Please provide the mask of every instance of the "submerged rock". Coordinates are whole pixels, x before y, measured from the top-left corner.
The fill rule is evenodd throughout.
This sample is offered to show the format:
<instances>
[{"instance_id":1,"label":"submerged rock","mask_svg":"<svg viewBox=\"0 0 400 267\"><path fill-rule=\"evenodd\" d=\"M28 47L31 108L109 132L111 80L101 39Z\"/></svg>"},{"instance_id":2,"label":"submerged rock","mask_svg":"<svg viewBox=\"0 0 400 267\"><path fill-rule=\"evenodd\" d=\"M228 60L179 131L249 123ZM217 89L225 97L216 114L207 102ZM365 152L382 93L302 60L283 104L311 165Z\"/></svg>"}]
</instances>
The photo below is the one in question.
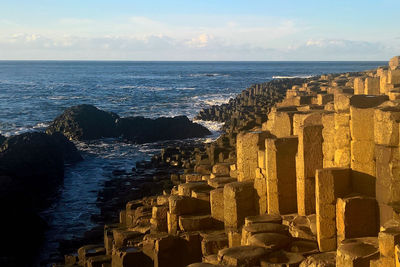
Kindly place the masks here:
<instances>
[{"instance_id":1,"label":"submerged rock","mask_svg":"<svg viewBox=\"0 0 400 267\"><path fill-rule=\"evenodd\" d=\"M64 134L69 140L90 140L117 136L115 120L119 118L117 114L101 110L91 105L83 104L68 108L59 116L55 119L47 129L46 132L50 134L57 132Z\"/></svg>"},{"instance_id":2,"label":"submerged rock","mask_svg":"<svg viewBox=\"0 0 400 267\"><path fill-rule=\"evenodd\" d=\"M203 126L199 124L191 122L186 116L178 116L171 118L163 117L155 119L151 119L142 117L132 117L122 118L117 121L117 128L122 137L127 140L139 143L145 143L163 140L168 140L192 138L203 137L212 133L209 130Z\"/></svg>"}]
</instances>

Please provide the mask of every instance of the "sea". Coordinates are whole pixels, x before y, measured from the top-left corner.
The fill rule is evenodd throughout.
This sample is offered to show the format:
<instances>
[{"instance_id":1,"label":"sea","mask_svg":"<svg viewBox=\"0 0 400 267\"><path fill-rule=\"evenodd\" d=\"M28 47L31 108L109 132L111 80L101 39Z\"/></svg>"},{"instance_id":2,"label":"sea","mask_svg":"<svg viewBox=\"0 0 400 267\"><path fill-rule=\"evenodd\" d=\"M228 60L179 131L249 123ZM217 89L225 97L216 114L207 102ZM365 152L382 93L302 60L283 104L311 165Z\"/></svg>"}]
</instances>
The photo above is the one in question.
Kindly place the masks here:
<instances>
[{"instance_id":1,"label":"sea","mask_svg":"<svg viewBox=\"0 0 400 267\"><path fill-rule=\"evenodd\" d=\"M226 103L252 84L266 82L272 79L282 78L305 77L329 73L339 73L368 70L387 64L387 62L219 62L159 62L97 61L0 61L0 134L9 136L31 131L43 131L55 117L59 115L68 107L79 104L91 104L101 109L114 112L122 116L169 117L186 114L191 120L203 108L213 105ZM118 179L109 174L114 170L130 170L138 161L147 159L161 149L158 144L145 144L139 145L123 143L116 139L106 139L89 142L75 142L85 161L66 168L64 182L60 189L60 193L51 206L40 214L49 225L41 255L42 260L57 255L58 240L79 237L96 225L90 219L92 214L98 214L99 210L96 205L97 192L102 189L104 182L110 179ZM200 141L208 142L218 137L220 123L197 121L210 129L214 135Z\"/></svg>"}]
</instances>

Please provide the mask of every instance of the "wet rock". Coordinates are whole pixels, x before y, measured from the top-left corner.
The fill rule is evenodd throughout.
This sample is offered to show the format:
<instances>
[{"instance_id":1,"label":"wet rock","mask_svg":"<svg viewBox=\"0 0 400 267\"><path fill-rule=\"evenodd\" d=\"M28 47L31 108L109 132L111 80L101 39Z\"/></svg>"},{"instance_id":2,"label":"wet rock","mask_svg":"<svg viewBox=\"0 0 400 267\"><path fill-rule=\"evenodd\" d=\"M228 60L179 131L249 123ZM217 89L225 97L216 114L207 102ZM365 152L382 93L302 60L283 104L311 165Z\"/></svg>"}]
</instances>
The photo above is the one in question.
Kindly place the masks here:
<instances>
[{"instance_id":1,"label":"wet rock","mask_svg":"<svg viewBox=\"0 0 400 267\"><path fill-rule=\"evenodd\" d=\"M90 140L108 137L116 137L117 135L115 120L119 118L117 114L101 110L91 105L84 104L71 107L65 110L61 115L56 118L46 130L47 133L52 133L59 132L65 135L69 140Z\"/></svg>"},{"instance_id":2,"label":"wet rock","mask_svg":"<svg viewBox=\"0 0 400 267\"><path fill-rule=\"evenodd\" d=\"M190 121L186 116L178 116L171 118L163 117L155 119L151 119L142 117L132 117L122 118L117 121L117 125L118 133L126 140L138 143L145 143L163 140L172 140L203 137L212 133L208 129L201 125Z\"/></svg>"},{"instance_id":3,"label":"wet rock","mask_svg":"<svg viewBox=\"0 0 400 267\"><path fill-rule=\"evenodd\" d=\"M6 139L6 137L0 134L0 145L2 145L2 144Z\"/></svg>"}]
</instances>

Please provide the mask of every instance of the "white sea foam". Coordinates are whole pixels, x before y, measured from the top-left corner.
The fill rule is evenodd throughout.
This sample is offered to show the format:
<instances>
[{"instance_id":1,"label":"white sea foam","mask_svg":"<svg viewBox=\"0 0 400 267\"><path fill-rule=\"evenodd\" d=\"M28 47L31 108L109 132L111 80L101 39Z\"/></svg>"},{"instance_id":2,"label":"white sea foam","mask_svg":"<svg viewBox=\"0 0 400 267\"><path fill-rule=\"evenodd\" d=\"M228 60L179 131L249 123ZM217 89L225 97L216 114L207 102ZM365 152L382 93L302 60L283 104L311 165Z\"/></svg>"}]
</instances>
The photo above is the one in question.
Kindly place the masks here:
<instances>
[{"instance_id":1,"label":"white sea foam","mask_svg":"<svg viewBox=\"0 0 400 267\"><path fill-rule=\"evenodd\" d=\"M313 76L309 75L298 75L294 76L273 76L272 79L287 79L302 78L310 78Z\"/></svg>"},{"instance_id":2,"label":"white sea foam","mask_svg":"<svg viewBox=\"0 0 400 267\"><path fill-rule=\"evenodd\" d=\"M220 130L224 123L211 121L195 120L193 120L193 122L198 123L209 129L212 132L216 132L220 131Z\"/></svg>"}]
</instances>

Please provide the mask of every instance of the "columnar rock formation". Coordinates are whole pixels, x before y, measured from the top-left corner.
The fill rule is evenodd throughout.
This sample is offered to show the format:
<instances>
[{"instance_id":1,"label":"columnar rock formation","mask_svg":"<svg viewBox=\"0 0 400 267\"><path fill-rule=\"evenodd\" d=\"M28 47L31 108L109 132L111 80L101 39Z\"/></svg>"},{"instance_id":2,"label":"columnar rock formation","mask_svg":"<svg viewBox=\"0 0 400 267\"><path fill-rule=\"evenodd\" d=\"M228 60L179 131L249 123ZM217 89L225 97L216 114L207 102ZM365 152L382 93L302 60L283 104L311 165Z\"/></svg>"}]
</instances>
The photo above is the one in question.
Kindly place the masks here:
<instances>
[{"instance_id":1,"label":"columnar rock formation","mask_svg":"<svg viewBox=\"0 0 400 267\"><path fill-rule=\"evenodd\" d=\"M105 226L105 245L80 248L79 253L79 264L89 266L219 266L400 266L400 157L399 150L400 138L400 57L394 57L388 66L360 73L330 74L312 78L287 88L286 97L269 110L265 117L255 123L253 128L238 132L238 127L233 127L215 143L209 146L206 153L198 154L194 169L189 169L181 176L184 182L177 184L170 192L143 200L130 202L121 213L119 224ZM78 263L74 257L66 256L68 263Z\"/></svg>"}]
</instances>

